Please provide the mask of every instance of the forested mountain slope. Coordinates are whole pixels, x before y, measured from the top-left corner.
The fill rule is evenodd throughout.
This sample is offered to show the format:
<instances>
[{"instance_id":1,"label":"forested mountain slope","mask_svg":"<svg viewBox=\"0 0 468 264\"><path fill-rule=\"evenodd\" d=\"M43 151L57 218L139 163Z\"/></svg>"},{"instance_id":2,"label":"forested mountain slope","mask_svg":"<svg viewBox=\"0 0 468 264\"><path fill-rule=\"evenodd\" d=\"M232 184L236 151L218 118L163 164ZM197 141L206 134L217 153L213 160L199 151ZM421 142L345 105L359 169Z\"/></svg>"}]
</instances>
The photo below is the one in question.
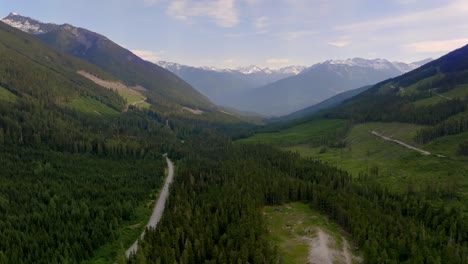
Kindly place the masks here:
<instances>
[{"instance_id":1,"label":"forested mountain slope","mask_svg":"<svg viewBox=\"0 0 468 264\"><path fill-rule=\"evenodd\" d=\"M350 118L359 121L399 121L433 125L442 121L453 115L466 111L468 91L468 49L467 45L404 75L379 83L367 91L355 97L339 107L331 111L329 115Z\"/></svg>"},{"instance_id":2,"label":"forested mountain slope","mask_svg":"<svg viewBox=\"0 0 468 264\"><path fill-rule=\"evenodd\" d=\"M207 98L194 89L187 83L169 71L150 62L143 60L126 49L122 47L103 36L85 29L66 24L62 25L47 24L25 17L15 14L11 14L5 18L11 24L20 28L24 23L35 24L38 28L45 29L34 32L34 36L51 46L62 52L85 60L97 66L103 70L111 74L129 86L135 86L139 85L143 87L147 90L146 94L151 103L160 107L169 108L179 105L194 108L198 108L206 110L212 109L212 105ZM17 23L11 23L12 20Z\"/></svg>"},{"instance_id":3,"label":"forested mountain slope","mask_svg":"<svg viewBox=\"0 0 468 264\"><path fill-rule=\"evenodd\" d=\"M334 149L338 157L345 158L350 151L359 151L359 158L365 168L356 175L322 162L279 150L274 146L232 144L231 137L245 132L244 124L207 121L196 117L167 116L150 109L140 109L131 106L124 112L125 101L115 92L96 84L77 73L80 68L108 81L115 78L84 62L51 49L36 39L16 29L0 24L0 196L0 263L279 263L280 257L268 237L268 229L260 207L294 201L303 201L335 222L352 235L352 244L363 250L365 262L374 263L466 263L468 259L468 234L466 178L464 154L451 149L444 159L434 155L420 157L418 153L402 153L400 146L393 146L398 157L397 172L419 160L417 178L405 171L402 176L387 174L371 164L376 150L361 146L365 142L359 137L348 146L345 139L355 135L348 130L357 128L355 121L364 122L366 106L353 105L354 100L364 100L365 96L385 97L387 88L355 98L342 106L295 128L291 128L279 137L285 143L306 143L325 150ZM428 122L424 127L410 124L408 130L436 128L452 119L463 120L463 100L455 100L455 95L465 91L463 86L465 53L458 51L449 63L432 64L447 77L443 83L455 79L455 87L445 92L437 88L432 96L408 102L433 112L411 122ZM165 212L157 228L148 230L139 251L127 260L122 253L142 232L164 174L164 152L176 162L176 173ZM73 104L78 99L96 105L107 110L94 114L83 112ZM460 133L435 139L434 144L446 139L458 144L466 139L466 134ZM377 113L370 118L405 121L406 116L389 116ZM404 126L398 123L382 133L396 134ZM327 119L327 117L349 114L341 111L348 106L351 110L347 119ZM389 96L391 103L406 99L406 94ZM397 190L387 185L391 181L409 185ZM373 125L360 127L360 132L372 136L369 130L376 129ZM385 142L377 141L378 149L392 148ZM442 99L452 97L450 107ZM414 186L424 179L428 185ZM380 129L389 123L378 123ZM401 91L411 91L408 86Z\"/></svg>"},{"instance_id":4,"label":"forested mountain slope","mask_svg":"<svg viewBox=\"0 0 468 264\"><path fill-rule=\"evenodd\" d=\"M1 86L18 96L26 98L31 97L39 100L43 100L49 104L62 107L69 107L73 101L81 98L94 101L116 111L120 112L124 107L125 101L115 92L97 85L76 73L79 70L85 70L103 78L112 79L112 77L93 65L53 50L29 35L0 22L0 49L0 67L2 67L0 78Z\"/></svg>"}]
</instances>

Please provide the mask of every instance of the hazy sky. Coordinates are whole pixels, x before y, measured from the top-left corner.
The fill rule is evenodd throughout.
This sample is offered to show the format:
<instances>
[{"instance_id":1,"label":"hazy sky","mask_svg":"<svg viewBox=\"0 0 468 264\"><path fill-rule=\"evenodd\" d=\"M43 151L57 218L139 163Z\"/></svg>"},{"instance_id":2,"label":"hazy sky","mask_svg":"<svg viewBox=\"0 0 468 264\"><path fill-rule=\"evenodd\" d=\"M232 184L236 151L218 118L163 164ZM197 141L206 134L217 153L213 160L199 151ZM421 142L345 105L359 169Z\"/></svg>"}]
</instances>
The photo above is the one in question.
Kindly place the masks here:
<instances>
[{"instance_id":1,"label":"hazy sky","mask_svg":"<svg viewBox=\"0 0 468 264\"><path fill-rule=\"evenodd\" d=\"M329 59L343 59L356 57L379 58L409 62L431 57L436 58L468 43L468 0L72 0L0 0L0 16L7 16L10 11L38 19L44 22L68 23L100 33L144 58L152 61L163 60L196 66L236 67L253 64L265 67L276 68L289 65L309 65Z\"/></svg>"}]
</instances>

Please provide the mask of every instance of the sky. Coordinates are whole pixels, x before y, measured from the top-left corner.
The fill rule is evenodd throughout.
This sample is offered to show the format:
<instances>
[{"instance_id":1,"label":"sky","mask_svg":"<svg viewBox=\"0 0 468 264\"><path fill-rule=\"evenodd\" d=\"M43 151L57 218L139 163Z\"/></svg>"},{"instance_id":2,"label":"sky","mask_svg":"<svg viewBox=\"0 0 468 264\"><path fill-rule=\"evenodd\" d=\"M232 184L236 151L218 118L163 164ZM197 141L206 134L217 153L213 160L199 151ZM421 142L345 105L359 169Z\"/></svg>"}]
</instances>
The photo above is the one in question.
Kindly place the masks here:
<instances>
[{"instance_id":1,"label":"sky","mask_svg":"<svg viewBox=\"0 0 468 264\"><path fill-rule=\"evenodd\" d=\"M330 59L344 59L358 57L370 59L381 58L393 61L413 62L427 58L437 58L452 50L468 44L468 0L462 0L0 0L0 16L4 17L13 12L47 22L60 24L67 23L99 33L147 60L154 61L163 60L193 66L211 66L223 68L234 68L239 66L256 65L262 67L279 68L291 65L309 66Z\"/></svg>"}]
</instances>

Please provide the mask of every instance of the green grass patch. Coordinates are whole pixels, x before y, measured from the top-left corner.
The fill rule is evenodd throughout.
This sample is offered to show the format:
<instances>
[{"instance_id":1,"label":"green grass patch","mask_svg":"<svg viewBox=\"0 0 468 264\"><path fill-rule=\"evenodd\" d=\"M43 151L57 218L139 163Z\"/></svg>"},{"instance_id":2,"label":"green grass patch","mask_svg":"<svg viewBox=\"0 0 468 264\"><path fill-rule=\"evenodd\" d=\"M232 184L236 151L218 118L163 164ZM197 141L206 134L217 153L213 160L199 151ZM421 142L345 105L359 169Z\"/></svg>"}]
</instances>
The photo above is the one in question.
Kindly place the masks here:
<instances>
[{"instance_id":1,"label":"green grass patch","mask_svg":"<svg viewBox=\"0 0 468 264\"><path fill-rule=\"evenodd\" d=\"M338 225L328 219L322 215L311 209L309 205L298 202L277 206L266 206L263 211L268 224L269 234L269 238L272 243L277 246L279 254L283 263L287 264L304 263L308 263L309 245L307 239L313 238L317 236L316 229L320 228L329 235L336 241L337 250L342 250L343 236Z\"/></svg>"},{"instance_id":2,"label":"green grass patch","mask_svg":"<svg viewBox=\"0 0 468 264\"><path fill-rule=\"evenodd\" d=\"M80 97L72 101L67 105L68 107L80 112L93 115L115 115L119 114L119 112L113 109L102 103L91 98L85 97Z\"/></svg>"},{"instance_id":3,"label":"green grass patch","mask_svg":"<svg viewBox=\"0 0 468 264\"><path fill-rule=\"evenodd\" d=\"M386 141L371 134L371 130L375 130L386 136L391 136L404 142L413 145L412 139L420 126L398 123L367 123L353 127L346 139L347 148L335 149L329 148L325 151L320 147L313 147L302 145L284 148L291 151L297 152L303 156L321 160L345 170L349 172L356 177L361 173L368 172L374 168L378 168L378 174L373 175L374 179L382 183L390 189L398 192L407 190L411 188L417 191L426 189L430 184L438 188L452 188L455 184L459 194L463 197L468 189L468 164L465 157L457 156L455 152L460 140L468 134L464 134L442 138L421 147L433 153L446 156L445 159L434 155L426 156L395 143Z\"/></svg>"},{"instance_id":4,"label":"green grass patch","mask_svg":"<svg viewBox=\"0 0 468 264\"><path fill-rule=\"evenodd\" d=\"M12 93L8 90L0 86L0 100L13 103L16 102L17 98L17 96L16 95Z\"/></svg>"},{"instance_id":5,"label":"green grass patch","mask_svg":"<svg viewBox=\"0 0 468 264\"><path fill-rule=\"evenodd\" d=\"M150 107L150 104L143 100L147 100L145 99L147 98L140 93L132 92L131 91L119 90L118 93L120 95L126 100L128 105L134 105L138 107L139 108L146 108L146 109Z\"/></svg>"},{"instance_id":6,"label":"green grass patch","mask_svg":"<svg viewBox=\"0 0 468 264\"><path fill-rule=\"evenodd\" d=\"M448 157L453 160L458 160L463 162L468 163L468 157L464 156L457 155L458 146L462 142L468 140L468 132L464 132L456 135L452 135L439 138L432 141L425 145L425 148L429 151L435 152Z\"/></svg>"},{"instance_id":7,"label":"green grass patch","mask_svg":"<svg viewBox=\"0 0 468 264\"><path fill-rule=\"evenodd\" d=\"M289 146L301 144L317 145L330 143L339 139L340 137L345 135L348 128L348 121L340 119L322 119L306 123L283 130L277 132L256 134L255 136L237 141L240 143L254 143L267 144L281 146Z\"/></svg>"}]
</instances>

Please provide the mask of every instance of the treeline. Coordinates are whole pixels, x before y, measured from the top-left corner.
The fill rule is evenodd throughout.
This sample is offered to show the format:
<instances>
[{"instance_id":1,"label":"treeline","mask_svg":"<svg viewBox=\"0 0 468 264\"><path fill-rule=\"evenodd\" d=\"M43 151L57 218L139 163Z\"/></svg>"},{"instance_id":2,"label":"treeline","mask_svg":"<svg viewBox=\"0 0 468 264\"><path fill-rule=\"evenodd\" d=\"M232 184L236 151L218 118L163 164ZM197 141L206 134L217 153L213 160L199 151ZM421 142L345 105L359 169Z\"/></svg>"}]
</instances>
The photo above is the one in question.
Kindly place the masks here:
<instances>
[{"instance_id":1,"label":"treeline","mask_svg":"<svg viewBox=\"0 0 468 264\"><path fill-rule=\"evenodd\" d=\"M458 148L457 153L461 155L468 156L468 141L463 141L465 142L460 143Z\"/></svg>"},{"instance_id":2,"label":"treeline","mask_svg":"<svg viewBox=\"0 0 468 264\"><path fill-rule=\"evenodd\" d=\"M355 180L347 173L317 161L301 159L297 154L283 153L267 146L234 146L211 149L211 153L198 153L183 159L179 166L176 180L173 185L167 209L161 222L155 230L149 230L140 250L127 263L279 263L277 255L266 239L267 230L261 214L260 206L296 201L306 201L315 209L327 215L352 234L356 245L364 254L366 263L466 263L468 259L468 221L461 208L440 204L439 197L430 197L422 193L411 192L400 194L391 193L376 183L363 176Z\"/></svg>"},{"instance_id":3,"label":"treeline","mask_svg":"<svg viewBox=\"0 0 468 264\"><path fill-rule=\"evenodd\" d=\"M409 98L401 97L395 94L376 95L368 94L356 100L325 113L325 117L332 118L340 118L349 119L359 123L368 122L402 122L426 125L435 125L457 114L464 112L468 110L468 99L459 99L449 100L432 105L416 107Z\"/></svg>"},{"instance_id":4,"label":"treeline","mask_svg":"<svg viewBox=\"0 0 468 264\"><path fill-rule=\"evenodd\" d=\"M440 123L432 127L425 128L418 130L414 140L419 143L424 144L434 139L446 136L458 134L463 132L468 131L468 115L462 115L460 116L454 117Z\"/></svg>"}]
</instances>

